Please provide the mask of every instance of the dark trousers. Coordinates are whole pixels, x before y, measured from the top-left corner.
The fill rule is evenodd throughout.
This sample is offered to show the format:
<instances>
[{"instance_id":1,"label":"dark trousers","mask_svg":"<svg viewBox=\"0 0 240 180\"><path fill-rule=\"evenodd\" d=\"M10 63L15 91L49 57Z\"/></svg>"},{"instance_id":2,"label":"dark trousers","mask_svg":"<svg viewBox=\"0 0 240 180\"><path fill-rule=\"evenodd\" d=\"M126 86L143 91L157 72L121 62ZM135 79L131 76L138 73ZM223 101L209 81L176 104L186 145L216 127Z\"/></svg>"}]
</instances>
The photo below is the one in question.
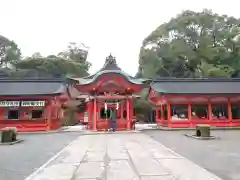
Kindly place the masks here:
<instances>
[{"instance_id":1,"label":"dark trousers","mask_svg":"<svg viewBox=\"0 0 240 180\"><path fill-rule=\"evenodd\" d=\"M110 120L110 127L114 132L116 129L116 121L112 120Z\"/></svg>"},{"instance_id":2,"label":"dark trousers","mask_svg":"<svg viewBox=\"0 0 240 180\"><path fill-rule=\"evenodd\" d=\"M135 130L135 126L136 122L134 120L132 123L132 129Z\"/></svg>"}]
</instances>

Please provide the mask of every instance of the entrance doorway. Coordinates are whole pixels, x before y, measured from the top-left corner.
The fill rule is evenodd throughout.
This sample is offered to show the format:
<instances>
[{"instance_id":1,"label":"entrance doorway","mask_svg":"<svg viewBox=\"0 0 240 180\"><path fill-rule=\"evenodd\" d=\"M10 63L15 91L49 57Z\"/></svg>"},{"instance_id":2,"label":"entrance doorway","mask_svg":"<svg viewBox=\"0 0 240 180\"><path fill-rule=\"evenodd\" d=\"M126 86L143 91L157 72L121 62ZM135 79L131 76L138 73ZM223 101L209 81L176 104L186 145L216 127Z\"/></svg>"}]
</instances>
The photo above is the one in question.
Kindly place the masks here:
<instances>
[{"instance_id":1,"label":"entrance doorway","mask_svg":"<svg viewBox=\"0 0 240 180\"><path fill-rule=\"evenodd\" d=\"M125 130L127 126L127 114L126 107L123 106L119 104L119 108L117 110L117 104L115 103L107 103L107 109L104 108L106 108L104 103L98 103L99 109L99 114L97 118L97 129L100 130L104 130L108 129L110 125L109 122L112 110L116 110L116 130ZM124 115L125 113L125 117Z\"/></svg>"},{"instance_id":2,"label":"entrance doorway","mask_svg":"<svg viewBox=\"0 0 240 180\"><path fill-rule=\"evenodd\" d=\"M100 119L109 119L111 114L110 112L111 108L108 108L106 111L105 108L101 108L100 113Z\"/></svg>"}]
</instances>

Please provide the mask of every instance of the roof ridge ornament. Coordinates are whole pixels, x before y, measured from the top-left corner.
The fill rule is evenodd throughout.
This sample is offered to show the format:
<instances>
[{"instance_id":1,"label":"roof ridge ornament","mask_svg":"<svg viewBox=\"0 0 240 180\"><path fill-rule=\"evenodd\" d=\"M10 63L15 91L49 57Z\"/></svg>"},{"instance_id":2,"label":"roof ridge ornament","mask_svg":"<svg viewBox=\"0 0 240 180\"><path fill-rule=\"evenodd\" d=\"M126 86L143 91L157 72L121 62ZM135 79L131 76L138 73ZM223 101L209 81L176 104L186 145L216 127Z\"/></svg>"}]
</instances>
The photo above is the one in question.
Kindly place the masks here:
<instances>
[{"instance_id":1,"label":"roof ridge ornament","mask_svg":"<svg viewBox=\"0 0 240 180\"><path fill-rule=\"evenodd\" d=\"M121 70L118 66L116 60L116 58L110 53L111 54L107 57L106 58L105 63L102 69L100 70Z\"/></svg>"},{"instance_id":2,"label":"roof ridge ornament","mask_svg":"<svg viewBox=\"0 0 240 180\"><path fill-rule=\"evenodd\" d=\"M110 55L107 57L106 58L105 64L116 64L116 58L112 56L111 52Z\"/></svg>"}]
</instances>

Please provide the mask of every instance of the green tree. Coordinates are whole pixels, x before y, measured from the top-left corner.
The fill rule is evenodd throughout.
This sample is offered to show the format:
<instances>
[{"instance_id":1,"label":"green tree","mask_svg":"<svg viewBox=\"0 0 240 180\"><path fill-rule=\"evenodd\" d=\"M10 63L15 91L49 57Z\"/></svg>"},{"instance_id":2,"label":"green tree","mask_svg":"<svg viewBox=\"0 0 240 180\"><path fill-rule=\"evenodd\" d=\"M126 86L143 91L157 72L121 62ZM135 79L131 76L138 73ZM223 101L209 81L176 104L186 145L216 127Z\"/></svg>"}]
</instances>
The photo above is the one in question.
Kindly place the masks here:
<instances>
[{"instance_id":1,"label":"green tree","mask_svg":"<svg viewBox=\"0 0 240 180\"><path fill-rule=\"evenodd\" d=\"M89 47L88 47L82 43L83 44L78 44L74 42L70 42L67 48L67 50L59 53L58 56L63 58L67 60L74 61L72 62L80 63L85 69L89 70L90 66L91 68L91 62L90 64L87 60L88 52Z\"/></svg>"},{"instance_id":2,"label":"green tree","mask_svg":"<svg viewBox=\"0 0 240 180\"><path fill-rule=\"evenodd\" d=\"M12 64L12 63L20 60L21 56L21 52L17 45L14 41L12 41L5 37L0 35L0 66L3 67L3 66L7 67L9 65L7 64Z\"/></svg>"},{"instance_id":3,"label":"green tree","mask_svg":"<svg viewBox=\"0 0 240 180\"><path fill-rule=\"evenodd\" d=\"M24 59L26 60L19 61L19 62L15 64L16 69L23 70L36 70L40 72L44 72L48 74L50 74L55 77L64 77L69 75L70 76L78 76L80 77L88 75L88 69L80 63L78 63L64 59L64 58L51 55L52 56L45 57L41 57L37 58L31 57Z\"/></svg>"},{"instance_id":4,"label":"green tree","mask_svg":"<svg viewBox=\"0 0 240 180\"><path fill-rule=\"evenodd\" d=\"M205 10L201 12L195 12L187 10L182 12L182 13L168 22L161 25L148 36L143 42L140 52L139 64L141 72L137 73L144 77L155 76L192 77L215 76L229 76L229 73L233 72L240 67L235 65L239 63L240 47L240 37L239 39L240 30L239 26L240 20L235 18L222 15L215 14L208 10ZM211 64L211 70L202 69L208 67L206 64ZM220 73L223 69L226 72ZM149 75L150 71L153 75Z\"/></svg>"},{"instance_id":5,"label":"green tree","mask_svg":"<svg viewBox=\"0 0 240 180\"><path fill-rule=\"evenodd\" d=\"M39 53L38 52L33 54L33 55L15 63L14 64L15 67L18 71L18 73L14 73L18 76L30 76L43 77L48 76L61 77L72 76L79 77L86 76L88 75L88 71L91 65L86 59L88 53L86 49L80 49L83 47L77 46L75 43L71 43L67 50L58 54L59 55L50 55L46 57L44 57Z\"/></svg>"},{"instance_id":6,"label":"green tree","mask_svg":"<svg viewBox=\"0 0 240 180\"><path fill-rule=\"evenodd\" d=\"M43 57L40 52L34 52L36 53L32 54L32 58L39 58Z\"/></svg>"}]
</instances>

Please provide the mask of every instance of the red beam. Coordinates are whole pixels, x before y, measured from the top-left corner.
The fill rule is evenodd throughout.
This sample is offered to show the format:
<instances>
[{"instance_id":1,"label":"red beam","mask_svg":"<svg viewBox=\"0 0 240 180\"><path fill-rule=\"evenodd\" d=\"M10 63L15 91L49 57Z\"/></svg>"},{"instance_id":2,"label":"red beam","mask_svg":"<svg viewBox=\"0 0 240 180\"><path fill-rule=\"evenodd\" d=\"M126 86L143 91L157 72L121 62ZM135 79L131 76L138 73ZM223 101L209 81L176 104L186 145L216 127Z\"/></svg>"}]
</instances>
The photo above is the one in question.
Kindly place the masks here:
<instances>
[{"instance_id":1,"label":"red beam","mask_svg":"<svg viewBox=\"0 0 240 180\"><path fill-rule=\"evenodd\" d=\"M229 98L240 97L240 94L236 95L208 95L196 94L192 95L176 94L166 94L161 96L157 96L160 97L164 97L165 99L172 98L184 98L188 99L201 98L211 99L220 98Z\"/></svg>"},{"instance_id":2,"label":"red beam","mask_svg":"<svg viewBox=\"0 0 240 180\"><path fill-rule=\"evenodd\" d=\"M117 95L113 96L96 96L97 99L129 99L134 97L132 96L124 96L120 95Z\"/></svg>"}]
</instances>

